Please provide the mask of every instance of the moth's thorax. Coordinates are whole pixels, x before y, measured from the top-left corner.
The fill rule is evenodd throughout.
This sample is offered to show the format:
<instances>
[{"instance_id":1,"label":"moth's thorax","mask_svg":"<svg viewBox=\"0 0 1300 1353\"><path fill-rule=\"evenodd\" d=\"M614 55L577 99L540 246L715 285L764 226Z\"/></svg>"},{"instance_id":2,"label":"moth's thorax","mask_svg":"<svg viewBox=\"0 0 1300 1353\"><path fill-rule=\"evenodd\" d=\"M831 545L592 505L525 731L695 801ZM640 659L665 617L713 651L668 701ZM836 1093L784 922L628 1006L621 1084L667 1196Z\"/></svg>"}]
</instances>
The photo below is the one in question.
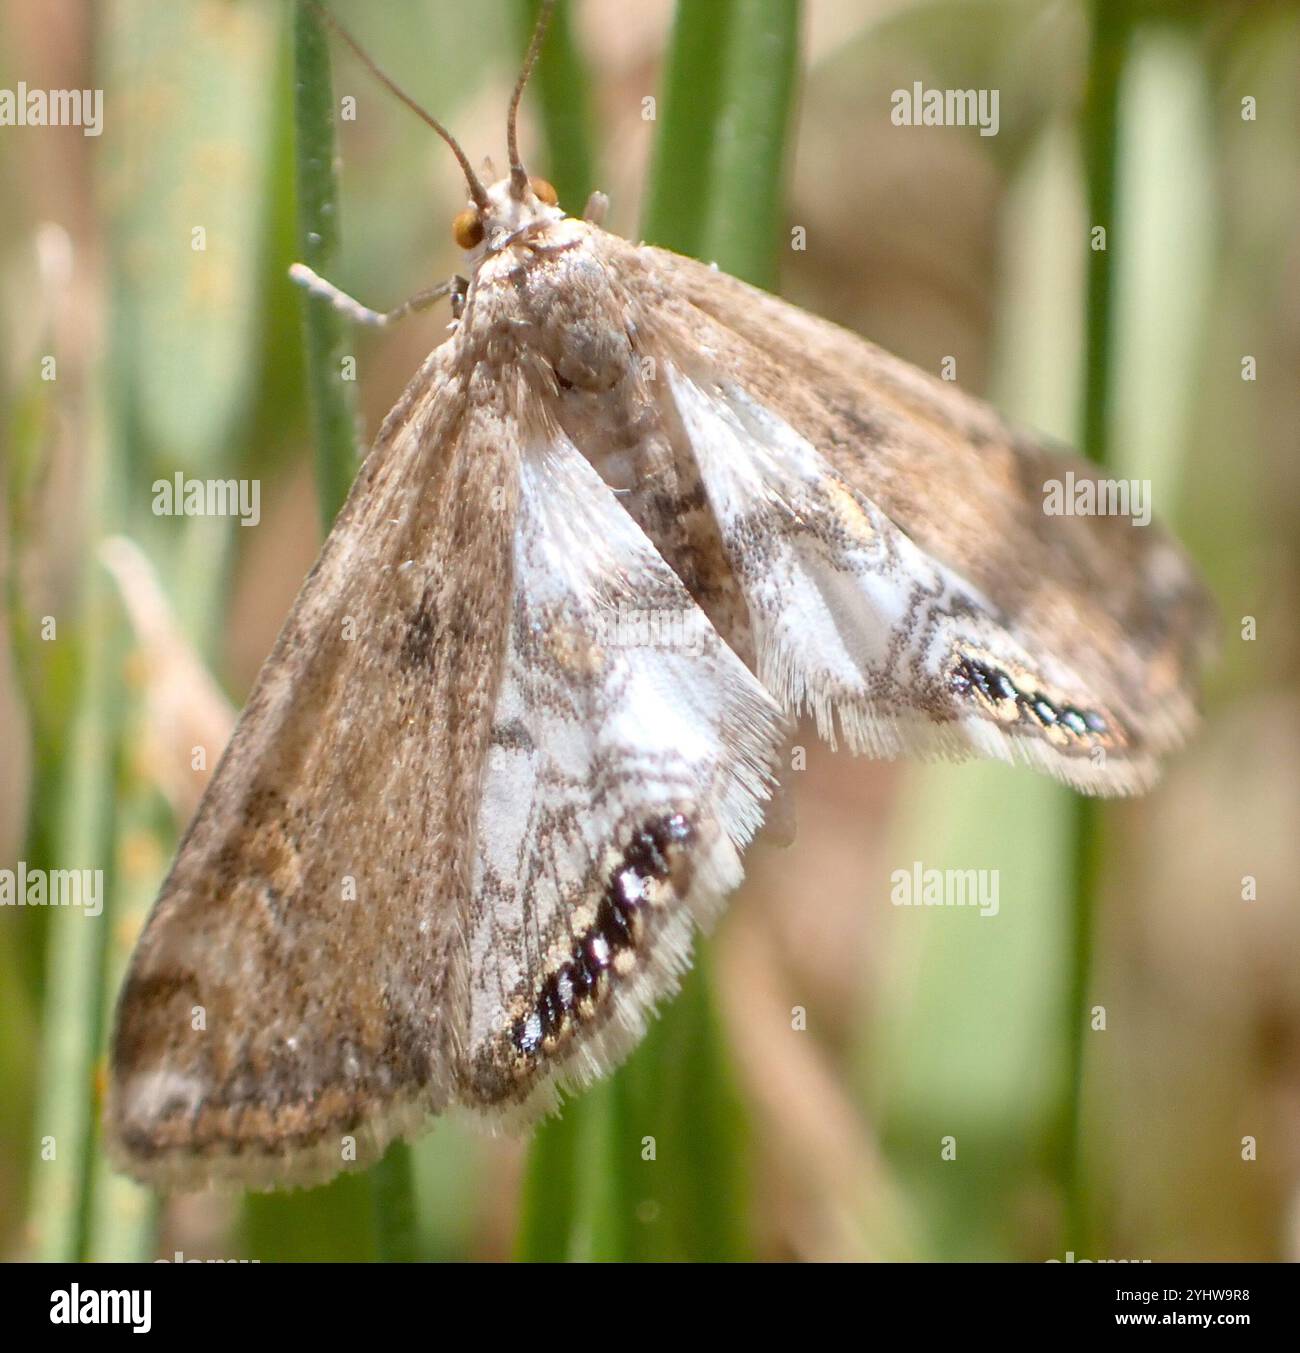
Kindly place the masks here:
<instances>
[{"instance_id":1,"label":"moth's thorax","mask_svg":"<svg viewBox=\"0 0 1300 1353\"><path fill-rule=\"evenodd\" d=\"M588 221L567 218L543 224L480 262L457 336L461 359L487 390L516 392L520 422L558 426L603 479L711 621L723 628L742 661L752 657L748 621L690 450L668 403L666 348L655 349L642 312L645 289L628 282L628 247Z\"/></svg>"},{"instance_id":2,"label":"moth's thorax","mask_svg":"<svg viewBox=\"0 0 1300 1353\"><path fill-rule=\"evenodd\" d=\"M601 258L598 228L549 209L556 219L538 215L532 228L522 228L506 246L485 254L477 263L457 339L464 357L473 364L489 366L499 378L520 374L534 395L548 402L569 392L606 395L632 378L634 371L629 297Z\"/></svg>"}]
</instances>

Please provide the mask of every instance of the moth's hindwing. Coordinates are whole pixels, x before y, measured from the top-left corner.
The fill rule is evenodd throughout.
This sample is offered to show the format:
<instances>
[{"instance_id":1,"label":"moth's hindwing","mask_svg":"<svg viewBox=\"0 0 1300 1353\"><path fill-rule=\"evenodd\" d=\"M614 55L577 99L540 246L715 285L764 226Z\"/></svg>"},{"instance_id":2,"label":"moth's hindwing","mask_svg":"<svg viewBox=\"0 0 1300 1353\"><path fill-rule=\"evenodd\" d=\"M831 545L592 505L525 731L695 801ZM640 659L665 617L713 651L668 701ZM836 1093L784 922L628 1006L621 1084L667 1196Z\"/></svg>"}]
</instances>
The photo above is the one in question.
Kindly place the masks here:
<instances>
[{"instance_id":1,"label":"moth's hindwing","mask_svg":"<svg viewBox=\"0 0 1300 1353\"><path fill-rule=\"evenodd\" d=\"M515 1120L553 1105L558 1087L583 1084L606 1070L640 1038L651 1002L674 986L688 962L693 927L708 923L741 877L739 852L757 830L783 720L770 697L726 645L596 472L562 433L553 429L526 439L523 450L509 642L481 788L470 939L471 1003L463 1098Z\"/></svg>"}]
</instances>

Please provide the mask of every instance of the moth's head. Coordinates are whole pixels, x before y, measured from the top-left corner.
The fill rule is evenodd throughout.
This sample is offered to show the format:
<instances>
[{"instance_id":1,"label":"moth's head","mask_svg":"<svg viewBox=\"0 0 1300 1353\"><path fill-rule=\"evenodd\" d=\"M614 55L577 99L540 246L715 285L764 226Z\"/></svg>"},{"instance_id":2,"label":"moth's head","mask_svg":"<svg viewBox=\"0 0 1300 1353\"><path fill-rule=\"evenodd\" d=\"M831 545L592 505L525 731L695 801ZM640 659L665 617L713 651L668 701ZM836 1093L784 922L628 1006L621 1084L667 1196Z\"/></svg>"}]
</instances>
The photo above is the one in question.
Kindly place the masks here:
<instances>
[{"instance_id":1,"label":"moth's head","mask_svg":"<svg viewBox=\"0 0 1300 1353\"><path fill-rule=\"evenodd\" d=\"M546 179L513 173L483 189L480 195L472 196L466 208L453 219L452 231L456 244L469 254L471 262L534 229L555 223L564 217L554 188Z\"/></svg>"}]
</instances>

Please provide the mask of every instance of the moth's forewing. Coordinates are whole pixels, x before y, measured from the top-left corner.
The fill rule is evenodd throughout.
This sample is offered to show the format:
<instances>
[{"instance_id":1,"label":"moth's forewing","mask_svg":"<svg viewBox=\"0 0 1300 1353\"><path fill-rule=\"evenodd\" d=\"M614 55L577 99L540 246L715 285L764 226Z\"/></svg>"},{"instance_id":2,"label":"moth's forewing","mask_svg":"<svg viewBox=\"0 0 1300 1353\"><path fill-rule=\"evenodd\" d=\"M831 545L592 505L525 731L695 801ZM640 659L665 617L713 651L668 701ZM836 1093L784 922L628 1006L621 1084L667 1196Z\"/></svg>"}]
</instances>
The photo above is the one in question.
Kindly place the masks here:
<instances>
[{"instance_id":1,"label":"moth's forewing","mask_svg":"<svg viewBox=\"0 0 1300 1353\"><path fill-rule=\"evenodd\" d=\"M454 1093L457 1054L465 1035L468 980L463 934L472 883L475 794L505 642L517 473L514 442L492 434L501 417L498 396L480 389L476 408L440 360L429 365L393 412L264 666L139 942L118 1005L106 1126L110 1150L125 1171L147 1181L182 1186L227 1178L252 1186L310 1182L375 1158L387 1142L445 1106Z\"/></svg>"}]
</instances>

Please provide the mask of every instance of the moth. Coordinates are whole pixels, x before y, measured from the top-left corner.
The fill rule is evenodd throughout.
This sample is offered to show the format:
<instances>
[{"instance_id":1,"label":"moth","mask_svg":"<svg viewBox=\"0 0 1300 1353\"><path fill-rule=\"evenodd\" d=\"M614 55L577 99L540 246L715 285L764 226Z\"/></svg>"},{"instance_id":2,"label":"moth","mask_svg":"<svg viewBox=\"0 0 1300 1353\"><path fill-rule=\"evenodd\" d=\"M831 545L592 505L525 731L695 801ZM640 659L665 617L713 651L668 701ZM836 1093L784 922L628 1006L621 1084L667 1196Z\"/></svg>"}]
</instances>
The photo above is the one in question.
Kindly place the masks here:
<instances>
[{"instance_id":1,"label":"moth","mask_svg":"<svg viewBox=\"0 0 1300 1353\"><path fill-rule=\"evenodd\" d=\"M454 224L467 278L451 290L454 325L390 412L255 685L139 940L117 1007L106 1115L107 1147L122 1170L159 1187L304 1185L367 1162L453 1106L508 1127L528 1122L623 1059L688 964L694 930L708 926L742 878L742 854L763 821L792 719L809 714L822 738L869 757L989 757L1028 765L1091 795L1140 792L1191 728L1211 608L1189 561L1163 530L1112 517L1047 517L1043 483L1090 466L1008 425L993 409L851 334L702 263L605 232L598 201L575 219L519 158L515 114L544 32L543 14L509 108L509 175L484 185L449 132L421 109L461 162L470 202ZM304 269L298 279L356 317L382 320Z\"/></svg>"}]
</instances>

